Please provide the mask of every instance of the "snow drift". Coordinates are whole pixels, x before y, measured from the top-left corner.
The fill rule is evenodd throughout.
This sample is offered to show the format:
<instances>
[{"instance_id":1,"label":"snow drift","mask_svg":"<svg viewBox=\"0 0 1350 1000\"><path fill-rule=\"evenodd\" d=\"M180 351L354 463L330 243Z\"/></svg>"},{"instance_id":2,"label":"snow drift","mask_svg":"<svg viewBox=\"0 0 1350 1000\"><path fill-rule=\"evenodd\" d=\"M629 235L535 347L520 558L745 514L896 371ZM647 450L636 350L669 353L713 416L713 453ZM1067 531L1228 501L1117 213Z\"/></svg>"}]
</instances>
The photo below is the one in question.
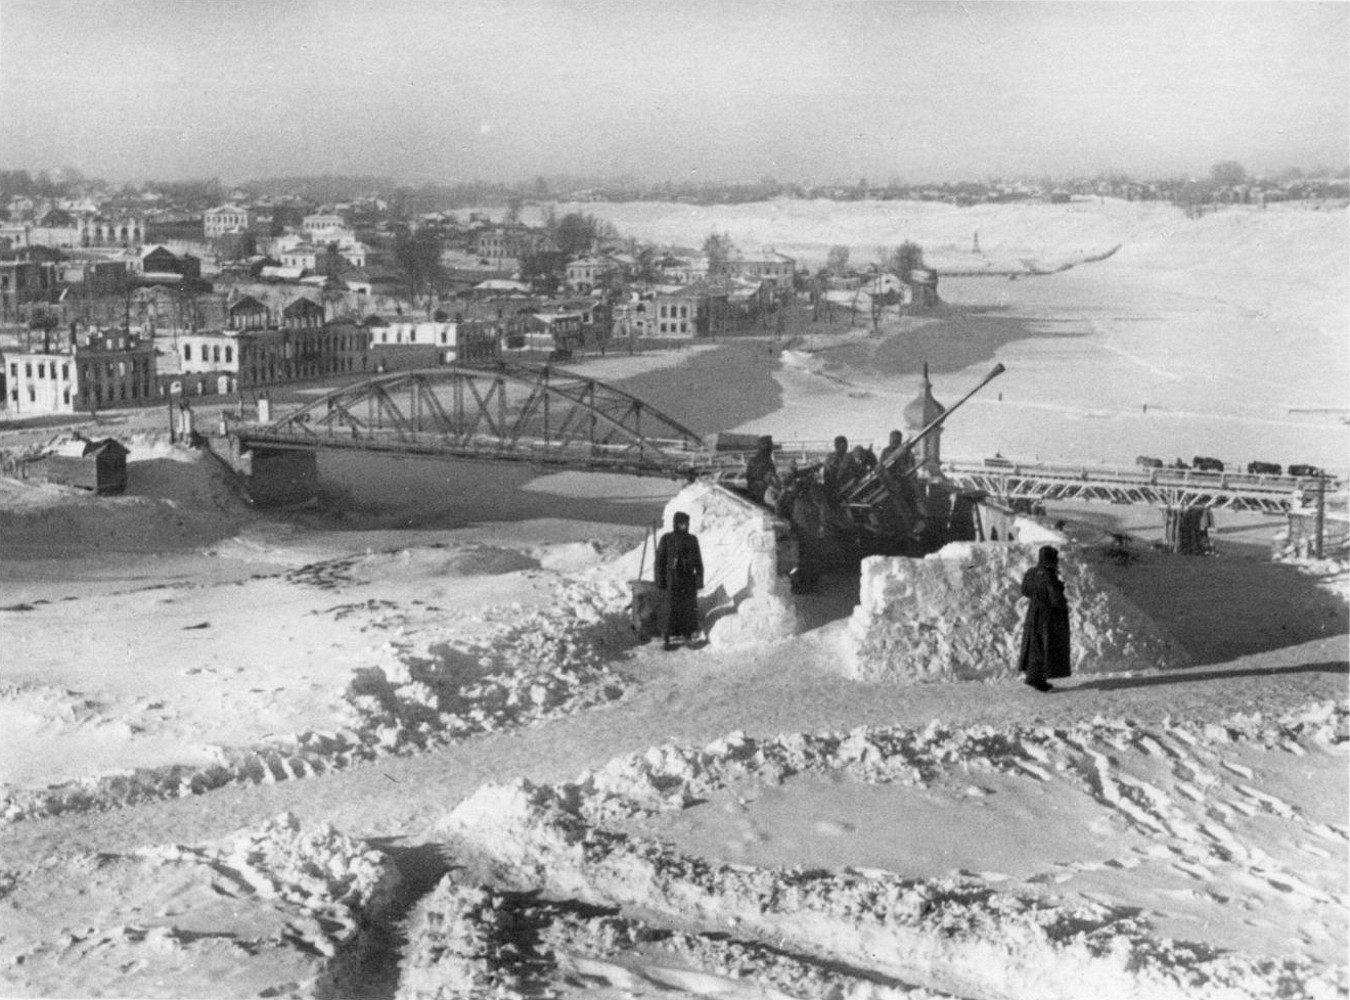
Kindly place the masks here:
<instances>
[{"instance_id":1,"label":"snow drift","mask_svg":"<svg viewBox=\"0 0 1350 1000\"><path fill-rule=\"evenodd\" d=\"M769 868L712 861L619 829L634 814L678 813L754 776L774 784L794 774L843 772L865 781L930 786L950 767L1017 773L1025 781L1074 784L1169 856L1188 859L1192 870L1238 864L1250 878L1307 893L1302 904L1333 912L1343 899L1306 884L1272 857L1242 851L1210 823L1192 819L1193 782L1292 823L1290 834L1341 843L1344 832L1319 824L1277 796L1253 787L1243 766L1229 760L1233 743L1295 757L1334 749L1345 740L1345 709L1329 704L1278 719L1238 719L1229 726L1166 725L1153 730L1103 719L1062 730L1045 727L980 727L952 731L935 723L922 731L858 729L847 734L791 734L760 740L735 732L702 748L667 745L624 757L568 783L543 787L524 780L484 787L448 812L441 829L469 871L490 873L490 885L443 886L434 905L441 918L418 921L403 969L405 987L437 981L477 986L518 985L525 957L501 947L500 931L511 922L504 894L537 893L569 903L535 915L531 929L588 907L617 907L655 923L697 929L748 944L772 941L777 952L804 962L828 960L836 971L838 995L854 995L849 977L887 981L897 987L961 995L1018 998L1224 998L1332 995L1344 986L1344 972L1296 959L1272 960L1160 937L1138 910L1090 901L1063 901L993 888L976 878L915 878L897 872ZM1144 762L1173 762L1172 776L1140 780L1122 760L1136 755ZM556 960L536 953L536 967Z\"/></svg>"}]
</instances>

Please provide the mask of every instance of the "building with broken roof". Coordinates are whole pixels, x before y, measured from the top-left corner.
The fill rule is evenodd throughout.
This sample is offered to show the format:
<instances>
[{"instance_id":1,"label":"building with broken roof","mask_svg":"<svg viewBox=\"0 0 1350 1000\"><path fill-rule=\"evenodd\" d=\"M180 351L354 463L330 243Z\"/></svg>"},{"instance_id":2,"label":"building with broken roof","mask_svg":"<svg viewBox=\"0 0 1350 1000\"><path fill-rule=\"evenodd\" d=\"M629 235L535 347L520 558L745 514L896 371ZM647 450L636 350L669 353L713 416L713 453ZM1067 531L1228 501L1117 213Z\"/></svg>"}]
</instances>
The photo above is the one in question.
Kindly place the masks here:
<instances>
[{"instance_id":1,"label":"building with broken roof","mask_svg":"<svg viewBox=\"0 0 1350 1000\"><path fill-rule=\"evenodd\" d=\"M152 340L127 331L95 330L80 334L51 331L45 333L39 350L6 351L3 356L7 410L14 415L90 412L117 406L136 406L153 399L156 374L156 351Z\"/></svg>"}]
</instances>

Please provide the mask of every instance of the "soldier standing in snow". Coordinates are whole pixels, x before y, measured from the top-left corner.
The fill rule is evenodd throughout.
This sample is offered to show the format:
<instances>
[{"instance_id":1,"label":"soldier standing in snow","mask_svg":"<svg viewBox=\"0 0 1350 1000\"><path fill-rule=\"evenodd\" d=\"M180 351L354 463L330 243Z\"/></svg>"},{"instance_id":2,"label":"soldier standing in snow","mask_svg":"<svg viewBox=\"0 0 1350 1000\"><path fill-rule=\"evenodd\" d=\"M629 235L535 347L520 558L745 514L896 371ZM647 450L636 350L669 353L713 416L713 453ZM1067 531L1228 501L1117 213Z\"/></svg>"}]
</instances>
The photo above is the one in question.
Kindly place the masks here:
<instances>
[{"instance_id":1,"label":"soldier standing in snow","mask_svg":"<svg viewBox=\"0 0 1350 1000\"><path fill-rule=\"evenodd\" d=\"M673 650L672 637L682 637L688 640L701 631L697 599L698 591L702 588L704 572L698 539L690 533L690 519L688 513L678 512L673 515L673 530L663 535L658 544L655 560L655 576L657 587L665 597L662 622L663 650Z\"/></svg>"},{"instance_id":2,"label":"soldier standing in snow","mask_svg":"<svg viewBox=\"0 0 1350 1000\"><path fill-rule=\"evenodd\" d=\"M1018 669L1025 674L1024 682L1039 691L1046 692L1053 690L1050 679L1068 677L1071 671L1069 615L1064 583L1058 574L1058 550L1051 546L1041 546L1038 565L1027 571L1021 585L1021 593L1030 600L1025 620Z\"/></svg>"}]
</instances>

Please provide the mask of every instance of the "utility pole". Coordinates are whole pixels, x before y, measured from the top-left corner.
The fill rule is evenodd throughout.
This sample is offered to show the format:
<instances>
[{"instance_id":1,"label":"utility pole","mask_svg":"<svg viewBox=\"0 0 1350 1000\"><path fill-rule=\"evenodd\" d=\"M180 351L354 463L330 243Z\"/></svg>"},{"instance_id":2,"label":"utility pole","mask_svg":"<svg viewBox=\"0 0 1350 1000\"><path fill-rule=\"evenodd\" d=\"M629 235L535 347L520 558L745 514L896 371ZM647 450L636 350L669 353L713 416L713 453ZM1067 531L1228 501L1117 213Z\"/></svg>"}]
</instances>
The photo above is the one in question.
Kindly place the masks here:
<instances>
[{"instance_id":1,"label":"utility pole","mask_svg":"<svg viewBox=\"0 0 1350 1000\"><path fill-rule=\"evenodd\" d=\"M1314 556L1319 560L1323 558L1325 514L1325 475L1319 475L1318 480L1317 502L1315 524Z\"/></svg>"}]
</instances>

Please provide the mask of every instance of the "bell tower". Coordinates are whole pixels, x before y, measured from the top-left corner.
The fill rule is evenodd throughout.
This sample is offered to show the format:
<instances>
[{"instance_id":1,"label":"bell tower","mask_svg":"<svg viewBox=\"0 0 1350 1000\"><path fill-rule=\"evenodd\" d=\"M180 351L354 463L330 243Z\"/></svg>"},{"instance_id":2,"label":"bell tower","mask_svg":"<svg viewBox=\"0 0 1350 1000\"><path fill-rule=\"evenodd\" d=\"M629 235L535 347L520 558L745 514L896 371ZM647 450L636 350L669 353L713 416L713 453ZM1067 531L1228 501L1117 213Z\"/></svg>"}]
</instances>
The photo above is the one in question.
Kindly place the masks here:
<instances>
[{"instance_id":1,"label":"bell tower","mask_svg":"<svg viewBox=\"0 0 1350 1000\"><path fill-rule=\"evenodd\" d=\"M946 408L933 397L927 361L923 368L923 381L919 395L905 407L903 414L907 436L911 438L945 412ZM940 440L942 428L938 427L920 442L914 458L917 466L929 477L940 476Z\"/></svg>"}]
</instances>

